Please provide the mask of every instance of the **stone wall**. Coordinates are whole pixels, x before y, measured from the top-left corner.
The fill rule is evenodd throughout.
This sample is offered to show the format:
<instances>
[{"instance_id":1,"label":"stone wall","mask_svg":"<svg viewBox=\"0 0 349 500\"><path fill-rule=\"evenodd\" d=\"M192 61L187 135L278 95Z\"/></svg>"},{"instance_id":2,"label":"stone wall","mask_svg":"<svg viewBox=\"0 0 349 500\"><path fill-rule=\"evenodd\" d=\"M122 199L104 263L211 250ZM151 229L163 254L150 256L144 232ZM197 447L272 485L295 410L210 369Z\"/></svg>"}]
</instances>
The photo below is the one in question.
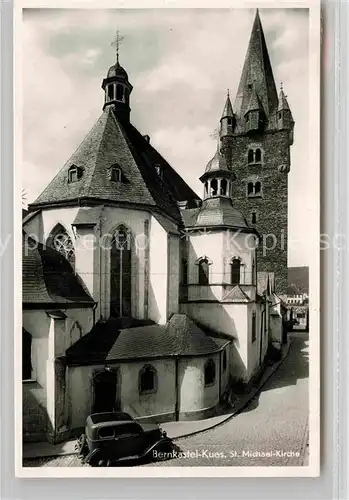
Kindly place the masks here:
<instances>
[{"instance_id":1,"label":"stone wall","mask_svg":"<svg viewBox=\"0 0 349 500\"><path fill-rule=\"evenodd\" d=\"M229 138L224 138L222 146L224 151L229 141L232 148L232 168L237 177L233 185L233 202L235 207L243 212L250 225L255 227L264 238L261 242L257 254L257 270L275 272L276 282L276 292L285 293L287 286L287 241L288 219L288 182L287 175L290 165L290 158L289 135L288 131L274 131L250 136L242 134ZM262 186L262 197L247 197L247 185L249 181L255 182L260 181ZM260 148L262 152L262 162L258 164L248 164L248 151L251 147L253 149ZM257 224L252 224L252 212L256 212Z\"/></svg>"}]
</instances>

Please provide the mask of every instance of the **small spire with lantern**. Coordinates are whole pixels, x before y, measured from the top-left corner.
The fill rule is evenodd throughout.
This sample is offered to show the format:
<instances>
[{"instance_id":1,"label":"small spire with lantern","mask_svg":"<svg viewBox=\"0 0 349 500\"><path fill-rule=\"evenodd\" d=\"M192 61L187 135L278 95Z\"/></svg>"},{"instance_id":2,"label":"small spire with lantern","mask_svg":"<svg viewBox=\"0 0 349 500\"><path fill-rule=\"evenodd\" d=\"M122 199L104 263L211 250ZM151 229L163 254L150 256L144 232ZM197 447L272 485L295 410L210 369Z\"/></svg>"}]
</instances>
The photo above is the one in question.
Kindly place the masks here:
<instances>
[{"instance_id":1,"label":"small spire with lantern","mask_svg":"<svg viewBox=\"0 0 349 500\"><path fill-rule=\"evenodd\" d=\"M111 45L115 48L116 54L116 62L109 69L106 78L103 78L102 87L105 92L105 101L103 109L112 106L117 117L122 121L129 121L130 117L130 107L129 98L133 88L129 81L127 71L119 64L120 46L124 38L120 34L118 29Z\"/></svg>"},{"instance_id":2,"label":"small spire with lantern","mask_svg":"<svg viewBox=\"0 0 349 500\"><path fill-rule=\"evenodd\" d=\"M287 98L287 95L285 95L283 87L283 83L281 82L279 95L278 99L277 118L277 125L278 129L284 129L290 131L289 137L291 146L293 143L293 137L294 121L292 115Z\"/></svg>"}]
</instances>

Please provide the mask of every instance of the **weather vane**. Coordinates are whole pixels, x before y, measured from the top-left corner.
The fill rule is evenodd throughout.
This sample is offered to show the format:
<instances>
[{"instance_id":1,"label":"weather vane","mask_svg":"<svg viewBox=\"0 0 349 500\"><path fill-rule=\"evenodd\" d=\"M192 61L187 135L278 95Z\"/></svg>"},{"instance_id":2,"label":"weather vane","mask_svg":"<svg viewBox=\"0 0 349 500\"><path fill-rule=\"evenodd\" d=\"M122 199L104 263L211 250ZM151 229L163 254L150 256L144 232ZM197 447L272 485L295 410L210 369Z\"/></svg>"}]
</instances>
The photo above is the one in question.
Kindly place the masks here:
<instances>
[{"instance_id":1,"label":"weather vane","mask_svg":"<svg viewBox=\"0 0 349 500\"><path fill-rule=\"evenodd\" d=\"M116 33L116 35L113 40L111 44L116 50L116 58L118 64L119 62L119 52L120 46L122 42L124 39L124 37L120 36L119 30L117 30Z\"/></svg>"}]
</instances>

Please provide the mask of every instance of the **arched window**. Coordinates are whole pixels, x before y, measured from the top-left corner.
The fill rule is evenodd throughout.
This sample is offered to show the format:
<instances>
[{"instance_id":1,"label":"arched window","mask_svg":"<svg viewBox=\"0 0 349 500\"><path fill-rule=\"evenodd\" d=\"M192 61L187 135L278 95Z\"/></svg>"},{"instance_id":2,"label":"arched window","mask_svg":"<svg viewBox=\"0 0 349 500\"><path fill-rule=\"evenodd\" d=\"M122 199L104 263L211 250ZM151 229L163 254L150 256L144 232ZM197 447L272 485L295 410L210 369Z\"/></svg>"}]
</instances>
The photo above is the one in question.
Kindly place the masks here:
<instances>
[{"instance_id":1,"label":"arched window","mask_svg":"<svg viewBox=\"0 0 349 500\"><path fill-rule=\"evenodd\" d=\"M226 179L222 179L221 182L221 187L220 194L224 196L227 196L227 181Z\"/></svg>"},{"instance_id":2,"label":"arched window","mask_svg":"<svg viewBox=\"0 0 349 500\"><path fill-rule=\"evenodd\" d=\"M75 251L73 242L71 238L66 230L61 224L57 224L53 229L50 234L47 240L47 245L56 250L64 256L70 263L74 270L75 266Z\"/></svg>"},{"instance_id":3,"label":"arched window","mask_svg":"<svg viewBox=\"0 0 349 500\"><path fill-rule=\"evenodd\" d=\"M32 338L31 334L23 328L22 331L22 380L32 380L32 363L31 356Z\"/></svg>"},{"instance_id":4,"label":"arched window","mask_svg":"<svg viewBox=\"0 0 349 500\"><path fill-rule=\"evenodd\" d=\"M157 372L155 368L151 365L146 365L139 371L139 394L144 394L155 393L157 390Z\"/></svg>"},{"instance_id":5,"label":"arched window","mask_svg":"<svg viewBox=\"0 0 349 500\"><path fill-rule=\"evenodd\" d=\"M112 317L130 317L132 309L131 307L132 289L132 260L131 235L125 226L120 226L115 232L112 241L110 260L110 313Z\"/></svg>"},{"instance_id":6,"label":"arched window","mask_svg":"<svg viewBox=\"0 0 349 500\"><path fill-rule=\"evenodd\" d=\"M209 283L209 263L207 259L206 258L200 260L198 265L199 277L199 284L202 285L208 285Z\"/></svg>"},{"instance_id":7,"label":"arched window","mask_svg":"<svg viewBox=\"0 0 349 500\"><path fill-rule=\"evenodd\" d=\"M240 259L236 258L233 258L231 262L231 284L234 285L240 284L240 271L241 263Z\"/></svg>"},{"instance_id":8,"label":"arched window","mask_svg":"<svg viewBox=\"0 0 349 500\"><path fill-rule=\"evenodd\" d=\"M108 87L108 100L113 100L115 99L114 94L114 84L110 84Z\"/></svg>"},{"instance_id":9,"label":"arched window","mask_svg":"<svg viewBox=\"0 0 349 500\"><path fill-rule=\"evenodd\" d=\"M117 84L116 89L116 100L121 101L123 100L124 93L124 89L122 85L121 84Z\"/></svg>"},{"instance_id":10,"label":"arched window","mask_svg":"<svg viewBox=\"0 0 349 500\"><path fill-rule=\"evenodd\" d=\"M255 151L255 163L260 163L262 159L261 153L261 149L257 148Z\"/></svg>"},{"instance_id":11,"label":"arched window","mask_svg":"<svg viewBox=\"0 0 349 500\"><path fill-rule=\"evenodd\" d=\"M253 196L254 192L254 186L253 182L249 182L247 187L248 195L249 196Z\"/></svg>"},{"instance_id":12,"label":"arched window","mask_svg":"<svg viewBox=\"0 0 349 500\"><path fill-rule=\"evenodd\" d=\"M216 375L216 371L215 362L211 359L205 363L204 372L204 385L207 386L213 385L215 382Z\"/></svg>"},{"instance_id":13,"label":"arched window","mask_svg":"<svg viewBox=\"0 0 349 500\"><path fill-rule=\"evenodd\" d=\"M223 355L222 364L223 372L225 372L227 367L227 357L226 350L223 351Z\"/></svg>"},{"instance_id":14,"label":"arched window","mask_svg":"<svg viewBox=\"0 0 349 500\"><path fill-rule=\"evenodd\" d=\"M261 193L261 184L258 180L255 184L254 189L254 194L256 195L260 195Z\"/></svg>"},{"instance_id":15,"label":"arched window","mask_svg":"<svg viewBox=\"0 0 349 500\"><path fill-rule=\"evenodd\" d=\"M254 151L251 149L249 149L248 152L248 162L249 164L254 162Z\"/></svg>"},{"instance_id":16,"label":"arched window","mask_svg":"<svg viewBox=\"0 0 349 500\"><path fill-rule=\"evenodd\" d=\"M256 314L254 311L252 314L252 342L255 342L256 340Z\"/></svg>"},{"instance_id":17,"label":"arched window","mask_svg":"<svg viewBox=\"0 0 349 500\"><path fill-rule=\"evenodd\" d=\"M126 104L129 104L129 90L126 88L124 88L124 92L125 100Z\"/></svg>"},{"instance_id":18,"label":"arched window","mask_svg":"<svg viewBox=\"0 0 349 500\"><path fill-rule=\"evenodd\" d=\"M78 168L75 166L71 166L68 171L68 182L71 183L77 182L79 179L79 175Z\"/></svg>"},{"instance_id":19,"label":"arched window","mask_svg":"<svg viewBox=\"0 0 349 500\"><path fill-rule=\"evenodd\" d=\"M211 196L213 196L217 195L218 186L216 178L215 180L214 178L211 182Z\"/></svg>"}]
</instances>

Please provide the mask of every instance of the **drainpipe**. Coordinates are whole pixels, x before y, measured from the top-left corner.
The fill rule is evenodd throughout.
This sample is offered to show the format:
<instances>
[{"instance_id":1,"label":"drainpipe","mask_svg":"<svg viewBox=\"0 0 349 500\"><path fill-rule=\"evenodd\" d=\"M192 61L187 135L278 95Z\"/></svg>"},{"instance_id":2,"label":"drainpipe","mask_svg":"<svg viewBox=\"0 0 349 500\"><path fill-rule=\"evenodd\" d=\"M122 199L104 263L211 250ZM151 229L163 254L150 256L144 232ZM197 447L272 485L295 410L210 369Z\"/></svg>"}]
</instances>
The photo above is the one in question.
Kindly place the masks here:
<instances>
[{"instance_id":1,"label":"drainpipe","mask_svg":"<svg viewBox=\"0 0 349 500\"><path fill-rule=\"evenodd\" d=\"M219 403L221 399L222 377L222 352L223 352L222 350L219 354Z\"/></svg>"},{"instance_id":2,"label":"drainpipe","mask_svg":"<svg viewBox=\"0 0 349 500\"><path fill-rule=\"evenodd\" d=\"M178 355L175 359L175 421L179 421L180 397L180 393L179 372L179 359Z\"/></svg>"},{"instance_id":3,"label":"drainpipe","mask_svg":"<svg viewBox=\"0 0 349 500\"><path fill-rule=\"evenodd\" d=\"M264 310L261 311L261 318L260 333L260 337L259 362L259 366L261 366L262 360L262 342L264 333L265 325L264 323L264 329L263 326L263 317L266 324L266 304L264 307Z\"/></svg>"}]
</instances>

